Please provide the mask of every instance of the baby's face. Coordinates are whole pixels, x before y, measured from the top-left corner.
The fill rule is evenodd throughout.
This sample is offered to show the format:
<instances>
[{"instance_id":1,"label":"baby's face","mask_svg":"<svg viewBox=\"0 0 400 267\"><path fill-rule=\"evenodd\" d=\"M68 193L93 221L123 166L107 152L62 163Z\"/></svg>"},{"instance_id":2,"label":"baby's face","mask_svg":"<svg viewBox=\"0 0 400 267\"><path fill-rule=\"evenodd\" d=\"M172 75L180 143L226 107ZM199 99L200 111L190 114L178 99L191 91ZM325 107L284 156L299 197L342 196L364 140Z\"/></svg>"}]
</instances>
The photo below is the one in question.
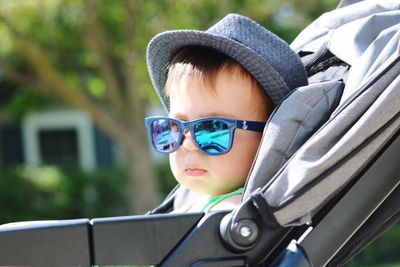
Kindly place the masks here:
<instances>
[{"instance_id":1,"label":"baby's face","mask_svg":"<svg viewBox=\"0 0 400 267\"><path fill-rule=\"evenodd\" d=\"M207 88L207 84L196 78L186 75L171 85L170 92L170 117L182 120L192 120L205 117L222 117L242 120L265 121L267 111L260 91L253 87L249 79L243 77L237 73L227 70L223 70L217 75L215 89ZM261 133L236 129L232 148L228 153L217 156L211 156L201 153L194 144L189 132L185 134L183 142L176 152L170 154L170 163L173 174L179 183L199 194L211 196L230 192L244 185L261 139Z\"/></svg>"}]
</instances>

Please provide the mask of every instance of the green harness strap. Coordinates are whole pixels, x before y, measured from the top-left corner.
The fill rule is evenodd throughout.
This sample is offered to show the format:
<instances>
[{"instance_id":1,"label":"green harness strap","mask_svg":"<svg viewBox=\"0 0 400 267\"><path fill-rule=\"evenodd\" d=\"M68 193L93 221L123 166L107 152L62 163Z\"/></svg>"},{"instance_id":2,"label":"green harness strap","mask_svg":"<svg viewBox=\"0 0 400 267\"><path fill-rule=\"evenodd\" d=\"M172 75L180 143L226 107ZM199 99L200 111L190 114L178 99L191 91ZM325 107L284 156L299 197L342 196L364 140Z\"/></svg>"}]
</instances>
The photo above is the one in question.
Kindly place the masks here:
<instances>
[{"instance_id":1,"label":"green harness strap","mask_svg":"<svg viewBox=\"0 0 400 267\"><path fill-rule=\"evenodd\" d=\"M209 210L222 201L232 196L236 195L240 195L243 193L244 189L245 188L238 188L238 189L229 193L221 195L216 196L210 199L205 205L202 209L201 211L205 212Z\"/></svg>"}]
</instances>

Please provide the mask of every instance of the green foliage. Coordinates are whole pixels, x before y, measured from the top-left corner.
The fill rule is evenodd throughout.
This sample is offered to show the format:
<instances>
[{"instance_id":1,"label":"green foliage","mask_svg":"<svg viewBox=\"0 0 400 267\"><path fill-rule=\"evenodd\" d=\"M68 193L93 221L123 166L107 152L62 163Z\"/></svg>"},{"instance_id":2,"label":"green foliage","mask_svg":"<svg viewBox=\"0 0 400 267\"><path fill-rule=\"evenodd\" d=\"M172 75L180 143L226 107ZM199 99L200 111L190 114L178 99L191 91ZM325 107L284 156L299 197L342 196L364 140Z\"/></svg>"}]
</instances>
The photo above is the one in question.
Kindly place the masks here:
<instances>
[{"instance_id":1,"label":"green foliage","mask_svg":"<svg viewBox=\"0 0 400 267\"><path fill-rule=\"evenodd\" d=\"M363 251L346 265L348 267L373 266L380 266L384 264L392 264L397 263L396 267L400 265L400 256L399 252L400 244L400 224L399 222L394 225L388 229L387 229L385 233L371 244Z\"/></svg>"},{"instance_id":2,"label":"green foliage","mask_svg":"<svg viewBox=\"0 0 400 267\"><path fill-rule=\"evenodd\" d=\"M91 172L86 172L74 170L62 170L55 167L46 166L44 167L30 169L18 168L6 170L0 170L0 224L14 221L80 218L111 216L127 214L127 208L125 186L125 179L119 170L98 170Z\"/></svg>"},{"instance_id":3,"label":"green foliage","mask_svg":"<svg viewBox=\"0 0 400 267\"><path fill-rule=\"evenodd\" d=\"M126 185L127 181L122 171L117 169L99 170L88 172L77 170L64 170L51 166L44 166L36 168L12 168L5 170L0 170L0 224L16 221L34 220L87 218L123 215L128 215L128 209ZM171 173L167 160L156 164L156 170L161 186L162 193L165 197L177 183Z\"/></svg>"},{"instance_id":4,"label":"green foliage","mask_svg":"<svg viewBox=\"0 0 400 267\"><path fill-rule=\"evenodd\" d=\"M34 91L28 90L24 90L18 89L14 95L10 97L8 101L4 104L3 110L7 113L9 117L15 121L21 120L26 113L33 111L42 110L50 105L50 99L42 94Z\"/></svg>"},{"instance_id":5,"label":"green foliage","mask_svg":"<svg viewBox=\"0 0 400 267\"><path fill-rule=\"evenodd\" d=\"M94 51L88 44L87 36L95 31L95 27L99 28L104 40L100 40L100 54L104 55L113 62L113 74L117 76L120 82L119 88L124 87L128 73L123 72L121 66L126 63L131 66L131 74L135 81L135 88L131 88L139 91L142 98L154 102L159 102L149 83L145 60L146 46L150 39L159 32L172 29L206 29L228 13L239 13L251 17L289 42L309 23L322 13L337 6L338 0L306 1L288 0L284 1L272 0L223 0L219 1L213 0L192 1L178 0L142 1L144 0L126 1L117 0L109 1L50 0L42 1L35 0L29 1L14 0L5 2L0 8L0 13L7 17L18 31L27 37L44 50L59 73L63 76L70 86L98 100L104 101L107 96L107 87L103 75L99 71L100 60L98 52ZM14 39L5 25L0 22L0 39L2 43L0 55L9 61L9 57L17 57L16 62L8 62L13 66L19 67L24 66L23 59L19 59L14 50ZM90 10L94 9L98 20L91 18Z\"/></svg>"}]
</instances>

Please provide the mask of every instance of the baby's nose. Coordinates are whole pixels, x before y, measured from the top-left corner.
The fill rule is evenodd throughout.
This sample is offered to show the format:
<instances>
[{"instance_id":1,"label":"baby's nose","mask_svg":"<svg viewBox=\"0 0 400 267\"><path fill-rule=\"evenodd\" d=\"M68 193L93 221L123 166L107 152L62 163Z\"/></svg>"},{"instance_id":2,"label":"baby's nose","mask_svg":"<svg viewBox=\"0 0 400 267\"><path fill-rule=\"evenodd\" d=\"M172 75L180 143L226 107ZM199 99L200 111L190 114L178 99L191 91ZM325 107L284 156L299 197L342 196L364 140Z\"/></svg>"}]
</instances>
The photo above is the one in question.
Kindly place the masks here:
<instances>
[{"instance_id":1,"label":"baby's nose","mask_svg":"<svg viewBox=\"0 0 400 267\"><path fill-rule=\"evenodd\" d=\"M188 129L184 129L182 145L183 148L189 151L193 151L198 150L198 149L195 144L190 132Z\"/></svg>"}]
</instances>

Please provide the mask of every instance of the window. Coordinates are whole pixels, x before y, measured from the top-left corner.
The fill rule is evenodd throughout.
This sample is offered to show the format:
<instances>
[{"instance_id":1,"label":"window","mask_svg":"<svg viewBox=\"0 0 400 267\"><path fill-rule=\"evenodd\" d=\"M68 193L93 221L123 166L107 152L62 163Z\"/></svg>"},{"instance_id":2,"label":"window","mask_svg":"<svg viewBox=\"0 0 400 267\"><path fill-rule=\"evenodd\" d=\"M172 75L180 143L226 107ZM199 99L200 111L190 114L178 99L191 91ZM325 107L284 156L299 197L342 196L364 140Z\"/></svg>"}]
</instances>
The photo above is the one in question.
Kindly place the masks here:
<instances>
[{"instance_id":1,"label":"window","mask_svg":"<svg viewBox=\"0 0 400 267\"><path fill-rule=\"evenodd\" d=\"M96 167L95 143L92 123L88 115L83 112L70 110L60 111L57 110L30 114L23 120L23 137L25 161L28 166L37 166L43 164L50 164L65 167L79 167L85 169L92 169Z\"/></svg>"},{"instance_id":2,"label":"window","mask_svg":"<svg viewBox=\"0 0 400 267\"><path fill-rule=\"evenodd\" d=\"M42 159L42 163L48 165L56 165L66 167L74 167L79 166L79 159L77 134L77 130L72 128L73 129L64 129L44 130L40 130L38 134L39 144L40 158Z\"/></svg>"}]
</instances>

